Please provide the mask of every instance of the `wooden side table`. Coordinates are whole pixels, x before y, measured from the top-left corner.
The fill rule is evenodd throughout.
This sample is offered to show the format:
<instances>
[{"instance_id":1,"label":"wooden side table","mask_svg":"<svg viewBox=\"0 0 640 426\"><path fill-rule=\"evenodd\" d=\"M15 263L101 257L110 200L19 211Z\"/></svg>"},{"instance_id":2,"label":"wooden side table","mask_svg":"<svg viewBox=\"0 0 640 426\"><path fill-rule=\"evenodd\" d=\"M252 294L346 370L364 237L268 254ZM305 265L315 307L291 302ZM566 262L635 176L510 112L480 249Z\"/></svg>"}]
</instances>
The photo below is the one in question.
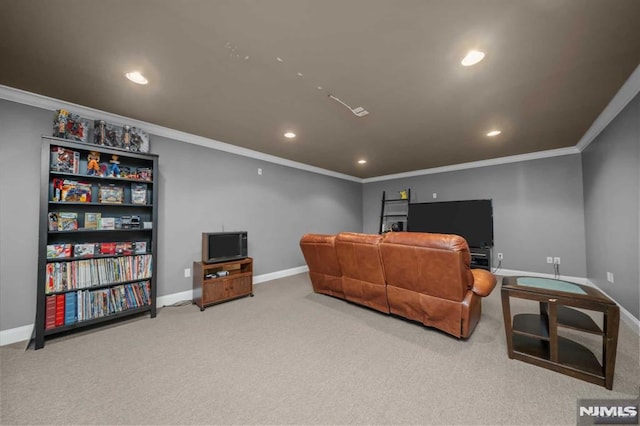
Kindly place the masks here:
<instances>
[{"instance_id":1,"label":"wooden side table","mask_svg":"<svg viewBox=\"0 0 640 426\"><path fill-rule=\"evenodd\" d=\"M614 373L619 323L619 309L616 303L595 288L559 280L533 277L503 277L501 290L502 304L509 359L516 359L612 389ZM601 363L591 350L572 340L558 335L558 329L561 327L602 336L602 359ZM539 314L524 313L511 316L510 297L539 301ZM588 314L572 308L603 312L603 323L601 328Z\"/></svg>"}]
</instances>

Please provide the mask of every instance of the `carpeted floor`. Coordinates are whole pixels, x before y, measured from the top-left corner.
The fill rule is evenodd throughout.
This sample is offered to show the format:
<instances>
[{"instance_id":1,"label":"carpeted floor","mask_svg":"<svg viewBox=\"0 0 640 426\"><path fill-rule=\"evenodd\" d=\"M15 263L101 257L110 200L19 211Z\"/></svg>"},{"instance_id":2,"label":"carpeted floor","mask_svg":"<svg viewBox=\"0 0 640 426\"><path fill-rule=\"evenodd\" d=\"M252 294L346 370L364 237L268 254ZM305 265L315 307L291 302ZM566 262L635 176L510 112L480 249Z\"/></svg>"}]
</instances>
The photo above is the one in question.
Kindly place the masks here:
<instances>
[{"instance_id":1,"label":"carpeted floor","mask_svg":"<svg viewBox=\"0 0 640 426\"><path fill-rule=\"evenodd\" d=\"M162 308L154 320L144 316L109 326L48 340L44 349L24 351L25 342L0 348L0 420L2 424L418 424L423 425L576 424L576 405L579 398L638 398L640 382L639 338L622 322L613 391L557 373L507 358L499 288L483 301L483 317L473 335L463 342L441 332L323 295L313 293L306 273L257 285L254 298L245 298L211 307L202 313L195 305ZM512 309L536 312L536 306L524 303ZM587 336L583 342L599 351L599 342Z\"/></svg>"}]
</instances>

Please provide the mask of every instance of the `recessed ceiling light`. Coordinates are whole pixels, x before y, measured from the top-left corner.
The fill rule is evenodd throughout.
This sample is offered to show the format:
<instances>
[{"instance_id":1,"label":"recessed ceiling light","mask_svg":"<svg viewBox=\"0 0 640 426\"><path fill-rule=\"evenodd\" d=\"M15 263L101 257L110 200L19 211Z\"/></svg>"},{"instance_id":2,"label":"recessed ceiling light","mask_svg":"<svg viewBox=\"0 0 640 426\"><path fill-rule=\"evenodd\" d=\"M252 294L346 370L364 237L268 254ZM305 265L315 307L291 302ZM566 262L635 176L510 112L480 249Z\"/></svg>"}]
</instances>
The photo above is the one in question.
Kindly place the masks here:
<instances>
[{"instance_id":1,"label":"recessed ceiling light","mask_svg":"<svg viewBox=\"0 0 640 426\"><path fill-rule=\"evenodd\" d=\"M497 135L501 134L501 131L499 130L492 130L486 134L486 136L491 137L497 136Z\"/></svg>"},{"instance_id":2,"label":"recessed ceiling light","mask_svg":"<svg viewBox=\"0 0 640 426\"><path fill-rule=\"evenodd\" d=\"M284 133L284 136L289 139L295 138L296 136L296 134L292 132L288 132Z\"/></svg>"},{"instance_id":3,"label":"recessed ceiling light","mask_svg":"<svg viewBox=\"0 0 640 426\"><path fill-rule=\"evenodd\" d=\"M139 71L133 71L125 74L126 77L131 81L137 84L145 85L149 82L148 81Z\"/></svg>"},{"instance_id":4,"label":"recessed ceiling light","mask_svg":"<svg viewBox=\"0 0 640 426\"><path fill-rule=\"evenodd\" d=\"M366 164L367 162L367 160L363 159L359 160L358 159L358 164Z\"/></svg>"},{"instance_id":5,"label":"recessed ceiling light","mask_svg":"<svg viewBox=\"0 0 640 426\"><path fill-rule=\"evenodd\" d=\"M462 59L461 64L464 66L471 66L476 64L482 60L484 58L485 54L484 52L477 50L472 50L467 53L467 55Z\"/></svg>"}]
</instances>

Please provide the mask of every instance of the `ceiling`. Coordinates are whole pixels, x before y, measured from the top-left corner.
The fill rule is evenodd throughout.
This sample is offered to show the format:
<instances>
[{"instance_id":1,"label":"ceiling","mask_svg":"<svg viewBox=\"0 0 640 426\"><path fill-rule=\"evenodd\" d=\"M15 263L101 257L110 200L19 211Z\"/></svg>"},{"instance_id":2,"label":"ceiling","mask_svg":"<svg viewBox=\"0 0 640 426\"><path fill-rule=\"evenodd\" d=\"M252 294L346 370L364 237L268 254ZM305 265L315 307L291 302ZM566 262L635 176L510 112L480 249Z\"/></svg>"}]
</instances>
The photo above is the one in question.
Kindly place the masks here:
<instances>
[{"instance_id":1,"label":"ceiling","mask_svg":"<svg viewBox=\"0 0 640 426\"><path fill-rule=\"evenodd\" d=\"M365 178L575 146L640 62L640 0L119 0L97 1L67 0L3 0L0 18L0 84L13 87L356 177ZM472 47L487 52L484 60L473 67L461 67L460 60ZM138 69L150 79L147 86L135 85L124 78L124 72ZM364 107L370 114L360 118L328 95L336 97L353 108ZM492 139L485 134L496 127L503 132ZM291 141L282 136L289 129L298 135Z\"/></svg>"}]
</instances>

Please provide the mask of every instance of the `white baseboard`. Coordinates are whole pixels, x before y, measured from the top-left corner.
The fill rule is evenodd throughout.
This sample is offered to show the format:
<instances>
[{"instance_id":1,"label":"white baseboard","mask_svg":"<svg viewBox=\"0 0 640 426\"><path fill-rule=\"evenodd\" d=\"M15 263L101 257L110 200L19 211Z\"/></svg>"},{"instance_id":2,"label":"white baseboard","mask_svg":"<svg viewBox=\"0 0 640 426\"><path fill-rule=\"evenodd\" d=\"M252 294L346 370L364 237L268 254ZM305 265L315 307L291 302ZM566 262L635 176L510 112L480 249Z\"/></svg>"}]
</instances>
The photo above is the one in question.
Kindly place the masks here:
<instances>
[{"instance_id":1,"label":"white baseboard","mask_svg":"<svg viewBox=\"0 0 640 426\"><path fill-rule=\"evenodd\" d=\"M621 319L634 330L634 332L640 336L640 319L636 318L627 310L616 301L619 307L621 315ZM615 300L610 296L606 292L591 281L587 279L586 285L596 288L608 297L613 300Z\"/></svg>"},{"instance_id":2,"label":"white baseboard","mask_svg":"<svg viewBox=\"0 0 640 426\"><path fill-rule=\"evenodd\" d=\"M158 308L171 305L175 303L187 300L191 301L193 298L193 293L192 289L187 291L161 296L156 297L156 305Z\"/></svg>"},{"instance_id":3,"label":"white baseboard","mask_svg":"<svg viewBox=\"0 0 640 426\"><path fill-rule=\"evenodd\" d=\"M4 346L18 342L29 340L31 336L33 329L33 323L28 325L22 326L6 330L0 331L0 346Z\"/></svg>"},{"instance_id":4,"label":"white baseboard","mask_svg":"<svg viewBox=\"0 0 640 426\"><path fill-rule=\"evenodd\" d=\"M0 331L0 347L18 342L29 340L33 330L33 324L27 325ZM302 273L309 271L306 265L300 267L254 276L253 283L257 284ZM156 303L157 307L167 306L186 300L192 300L193 296L192 290L191 290L156 297Z\"/></svg>"},{"instance_id":5,"label":"white baseboard","mask_svg":"<svg viewBox=\"0 0 640 426\"><path fill-rule=\"evenodd\" d=\"M621 313L621 318L636 334L640 335L640 320L636 318L627 310L616 301ZM531 276L554 279L554 275L550 274L514 270L500 269L493 273L497 275L516 276ZM615 301L612 297L587 278L568 276L564 276L560 275L558 279L589 286L595 288L605 294L606 296Z\"/></svg>"},{"instance_id":6,"label":"white baseboard","mask_svg":"<svg viewBox=\"0 0 640 426\"><path fill-rule=\"evenodd\" d=\"M297 267L289 269L278 271L271 273L254 276L253 282L256 284L265 282L277 279L299 274L301 273L308 272L308 266L304 265L304 266Z\"/></svg>"}]
</instances>

